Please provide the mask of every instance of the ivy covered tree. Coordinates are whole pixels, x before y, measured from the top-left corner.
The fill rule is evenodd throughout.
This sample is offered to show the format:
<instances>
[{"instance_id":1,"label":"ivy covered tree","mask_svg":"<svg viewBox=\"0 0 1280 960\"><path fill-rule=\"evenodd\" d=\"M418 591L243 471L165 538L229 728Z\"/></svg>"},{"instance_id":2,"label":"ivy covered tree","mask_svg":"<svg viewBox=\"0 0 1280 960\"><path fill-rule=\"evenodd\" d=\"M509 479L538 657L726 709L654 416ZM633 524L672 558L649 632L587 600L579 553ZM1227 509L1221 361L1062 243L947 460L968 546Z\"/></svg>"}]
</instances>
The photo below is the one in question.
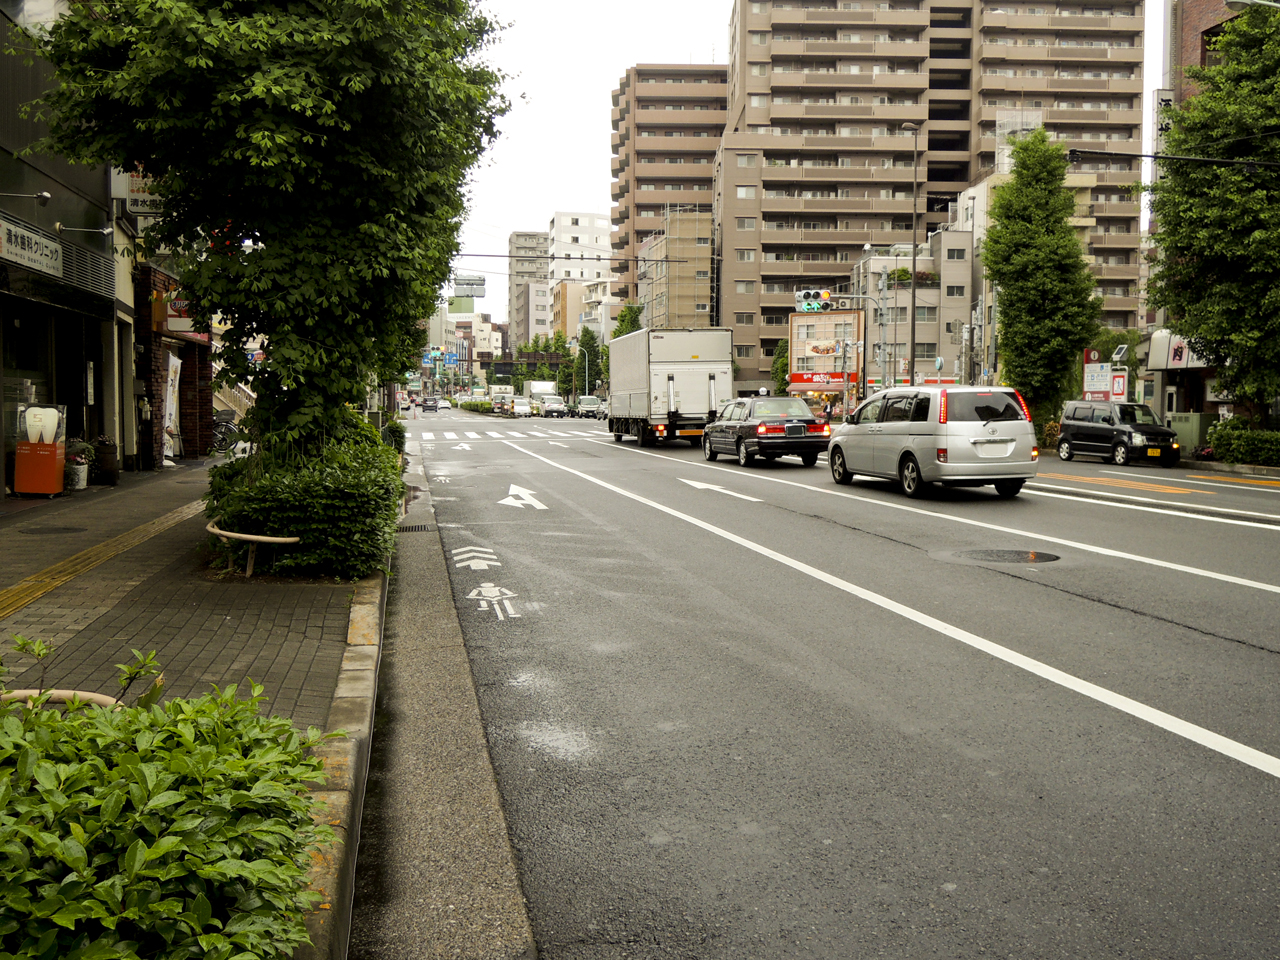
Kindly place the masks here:
<instances>
[{"instance_id":1,"label":"ivy covered tree","mask_svg":"<svg viewBox=\"0 0 1280 960\"><path fill-rule=\"evenodd\" d=\"M620 311L617 322L611 334L612 340L641 329L640 319L644 309L644 305L633 303L627 303Z\"/></svg>"},{"instance_id":2,"label":"ivy covered tree","mask_svg":"<svg viewBox=\"0 0 1280 960\"><path fill-rule=\"evenodd\" d=\"M1161 160L1160 178L1151 187L1156 255L1149 288L1151 305L1168 310L1168 327L1186 339L1193 352L1217 369L1218 392L1230 396L1257 425L1267 426L1268 406L1280 393L1280 215L1280 171L1274 168ZM1166 109L1166 151L1173 155L1280 164L1280 140L1275 137L1276 116L1280 114L1280 11L1253 5L1224 24L1216 43L1217 63L1186 71L1200 91L1175 109Z\"/></svg>"},{"instance_id":3,"label":"ivy covered tree","mask_svg":"<svg viewBox=\"0 0 1280 960\"><path fill-rule=\"evenodd\" d=\"M497 74L478 60L496 29L468 0L320 0L305 4L272 0L237 5L215 0L89 0L71 5L50 27L27 34L34 51L53 65L58 83L42 100L51 133L42 148L77 161L145 172L164 209L144 238L145 248L170 247L198 329L208 331L215 316L224 324L221 381L246 381L258 395L252 418L263 445L310 453L341 423L345 404L361 402L371 386L414 367L425 336L418 321L432 311L457 250L467 174L496 133L495 120L505 111ZM266 362L251 365L244 349L261 337Z\"/></svg>"},{"instance_id":4,"label":"ivy covered tree","mask_svg":"<svg viewBox=\"0 0 1280 960\"><path fill-rule=\"evenodd\" d=\"M776 395L786 396L789 385L789 342L785 338L779 340L776 345L771 368L771 377L774 383Z\"/></svg>"},{"instance_id":5,"label":"ivy covered tree","mask_svg":"<svg viewBox=\"0 0 1280 960\"><path fill-rule=\"evenodd\" d=\"M1095 280L1085 262L1081 241L1069 219L1074 215L1074 196L1064 185L1068 159L1060 146L1050 142L1043 127L1013 141L1013 178L995 188L991 211L991 226L982 246L985 272L997 288L1002 379L1023 394L1038 425L1054 417L1069 392L1073 369L1079 364L1082 350L1097 336L1103 300L1094 294Z\"/></svg>"}]
</instances>

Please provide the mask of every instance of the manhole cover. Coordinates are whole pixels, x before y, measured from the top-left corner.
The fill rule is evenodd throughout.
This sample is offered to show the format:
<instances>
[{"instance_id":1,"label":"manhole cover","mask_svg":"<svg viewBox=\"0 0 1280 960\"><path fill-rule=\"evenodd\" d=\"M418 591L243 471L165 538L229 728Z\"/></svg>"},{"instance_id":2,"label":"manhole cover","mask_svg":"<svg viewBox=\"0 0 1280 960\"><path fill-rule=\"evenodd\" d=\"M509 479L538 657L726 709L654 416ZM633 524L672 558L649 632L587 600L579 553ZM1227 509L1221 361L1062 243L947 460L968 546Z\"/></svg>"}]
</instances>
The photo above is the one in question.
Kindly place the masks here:
<instances>
[{"instance_id":1,"label":"manhole cover","mask_svg":"<svg viewBox=\"0 0 1280 960\"><path fill-rule=\"evenodd\" d=\"M1029 564L1046 563L1060 560L1060 556L1039 551L1015 550L974 550L958 552L956 555L965 559L991 563Z\"/></svg>"},{"instance_id":2,"label":"manhole cover","mask_svg":"<svg viewBox=\"0 0 1280 960\"><path fill-rule=\"evenodd\" d=\"M86 532L88 528L68 526L47 526L20 530L19 532L28 535L65 535Z\"/></svg>"}]
</instances>

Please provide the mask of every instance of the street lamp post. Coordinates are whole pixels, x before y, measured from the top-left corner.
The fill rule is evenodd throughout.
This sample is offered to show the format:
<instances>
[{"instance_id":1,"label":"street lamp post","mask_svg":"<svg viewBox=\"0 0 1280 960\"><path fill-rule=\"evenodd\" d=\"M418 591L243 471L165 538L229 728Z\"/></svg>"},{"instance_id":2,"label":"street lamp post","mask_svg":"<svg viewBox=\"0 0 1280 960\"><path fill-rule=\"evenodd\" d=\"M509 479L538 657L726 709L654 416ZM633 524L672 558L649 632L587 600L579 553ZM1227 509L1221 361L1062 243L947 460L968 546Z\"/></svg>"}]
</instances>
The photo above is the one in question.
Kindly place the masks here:
<instances>
[{"instance_id":1,"label":"street lamp post","mask_svg":"<svg viewBox=\"0 0 1280 960\"><path fill-rule=\"evenodd\" d=\"M1269 0L1225 0L1225 6L1230 10L1234 12L1240 12L1253 5L1260 5L1280 8L1280 3L1272 2Z\"/></svg>"},{"instance_id":2,"label":"street lamp post","mask_svg":"<svg viewBox=\"0 0 1280 960\"><path fill-rule=\"evenodd\" d=\"M919 190L918 167L918 139L920 128L917 123L907 122L902 124L900 128L911 130L913 134L913 184L912 255L910 290L909 342L908 349L908 385L915 385L915 359L916 345L917 255L918 195Z\"/></svg>"}]
</instances>

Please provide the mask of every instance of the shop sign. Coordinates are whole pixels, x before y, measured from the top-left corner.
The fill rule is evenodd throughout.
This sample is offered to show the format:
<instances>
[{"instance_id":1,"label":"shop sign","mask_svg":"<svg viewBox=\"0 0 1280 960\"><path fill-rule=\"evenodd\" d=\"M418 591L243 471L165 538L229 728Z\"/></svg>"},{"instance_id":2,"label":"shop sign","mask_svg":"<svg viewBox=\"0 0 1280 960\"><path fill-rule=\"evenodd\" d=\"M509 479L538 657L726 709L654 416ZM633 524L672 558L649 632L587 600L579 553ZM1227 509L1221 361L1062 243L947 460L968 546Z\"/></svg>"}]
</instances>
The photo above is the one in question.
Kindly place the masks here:
<instances>
[{"instance_id":1,"label":"shop sign","mask_svg":"<svg viewBox=\"0 0 1280 960\"><path fill-rule=\"evenodd\" d=\"M139 169L129 172L113 170L112 187L113 198L125 200L127 212L135 215L153 217L160 216L163 212L163 202L161 197L152 190L154 180Z\"/></svg>"},{"instance_id":2,"label":"shop sign","mask_svg":"<svg viewBox=\"0 0 1280 960\"><path fill-rule=\"evenodd\" d=\"M839 372L822 373L816 372L799 372L790 374L790 383L795 384L812 384L816 385L827 384L843 384L851 379L852 375Z\"/></svg>"},{"instance_id":3,"label":"shop sign","mask_svg":"<svg viewBox=\"0 0 1280 960\"><path fill-rule=\"evenodd\" d=\"M838 356L841 352L841 343L839 340L830 339L826 340L805 340L805 353L809 356Z\"/></svg>"},{"instance_id":4,"label":"shop sign","mask_svg":"<svg viewBox=\"0 0 1280 960\"><path fill-rule=\"evenodd\" d=\"M59 278L63 277L63 254L61 244L37 233L0 218L0 258L39 272Z\"/></svg>"}]
</instances>

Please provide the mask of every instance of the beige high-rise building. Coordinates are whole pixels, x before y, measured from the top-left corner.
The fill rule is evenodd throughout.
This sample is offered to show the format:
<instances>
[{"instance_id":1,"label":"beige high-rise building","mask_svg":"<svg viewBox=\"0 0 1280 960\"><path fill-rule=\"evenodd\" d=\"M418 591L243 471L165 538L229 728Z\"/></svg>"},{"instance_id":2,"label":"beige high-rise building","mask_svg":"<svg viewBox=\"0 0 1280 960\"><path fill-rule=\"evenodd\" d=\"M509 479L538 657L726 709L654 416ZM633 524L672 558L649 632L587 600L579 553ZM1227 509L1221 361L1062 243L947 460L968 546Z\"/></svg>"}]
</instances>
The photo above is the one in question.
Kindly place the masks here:
<instances>
[{"instance_id":1,"label":"beige high-rise building","mask_svg":"<svg viewBox=\"0 0 1280 960\"><path fill-rule=\"evenodd\" d=\"M637 260L641 244L660 227L667 209L711 212L714 160L726 119L726 67L712 64L641 64L629 69L613 93L612 221L614 228L612 243L614 280L612 318L616 318L622 304L638 298Z\"/></svg>"},{"instance_id":2,"label":"beige high-rise building","mask_svg":"<svg viewBox=\"0 0 1280 960\"><path fill-rule=\"evenodd\" d=\"M585 283L563 279L553 282L551 289L550 332L553 337L557 331L562 332L567 340L577 338L579 319L583 311L586 288Z\"/></svg>"},{"instance_id":3,"label":"beige high-rise building","mask_svg":"<svg viewBox=\"0 0 1280 960\"><path fill-rule=\"evenodd\" d=\"M508 297L507 318L513 336L519 327L517 316L520 288L531 282L545 282L550 275L548 254L549 236L547 232L531 231L517 231L508 235ZM525 338L518 343L528 342L528 328L525 324Z\"/></svg>"},{"instance_id":4,"label":"beige high-rise building","mask_svg":"<svg viewBox=\"0 0 1280 960\"><path fill-rule=\"evenodd\" d=\"M714 228L712 213L674 209L666 212L661 222L661 228L646 239L639 248L636 274L638 292L637 301L645 306L641 323L650 328L691 328L719 326L715 303L712 239Z\"/></svg>"},{"instance_id":5,"label":"beige high-rise building","mask_svg":"<svg viewBox=\"0 0 1280 960\"><path fill-rule=\"evenodd\" d=\"M1107 322L1136 322L1119 290L1137 282L1138 212L1118 199L1122 186L1137 180L1141 133L1143 5L1123 2L984 3L964 0L936 8L915 0L814 0L805 4L736 0L731 20L728 120L715 168L716 251L721 267L720 323L734 326L736 345L755 329L759 369L740 362L739 390L769 385L767 357L784 333L796 290L821 285L848 292L851 270L869 243L874 249L913 241L913 222L919 243L951 219L961 191L996 171L1001 134L1042 124L1064 147L1111 151L1122 157L1084 158L1072 171L1090 174L1087 250L1108 296ZM945 335L918 330L917 341L942 343Z\"/></svg>"}]
</instances>

